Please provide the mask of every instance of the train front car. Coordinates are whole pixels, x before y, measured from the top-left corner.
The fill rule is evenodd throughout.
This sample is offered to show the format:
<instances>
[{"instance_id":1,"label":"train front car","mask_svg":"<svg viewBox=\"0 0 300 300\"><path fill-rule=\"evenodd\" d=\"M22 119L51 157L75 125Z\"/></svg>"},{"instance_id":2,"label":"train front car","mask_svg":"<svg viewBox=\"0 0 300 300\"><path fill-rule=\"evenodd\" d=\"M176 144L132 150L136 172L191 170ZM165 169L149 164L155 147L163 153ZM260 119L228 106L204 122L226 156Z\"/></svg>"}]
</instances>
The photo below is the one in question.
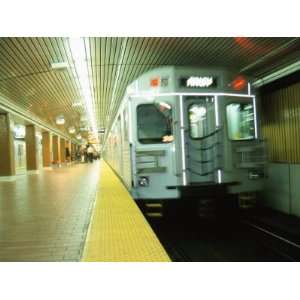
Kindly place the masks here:
<instances>
[{"instance_id":1,"label":"train front car","mask_svg":"<svg viewBox=\"0 0 300 300\"><path fill-rule=\"evenodd\" d=\"M240 203L245 206L254 199L255 193L262 188L266 161L265 154L265 145L260 139L259 135L256 98L251 89L250 85L244 77L234 75L227 71L215 69L172 67L165 67L152 70L140 77L128 87L125 101L130 109L130 122L131 166L132 182L131 191L134 198L145 202L172 199L188 200L193 199L200 203L200 208L203 203L211 205L217 197L222 202L227 201L225 195L233 195L240 199ZM186 201L183 205L190 205Z\"/></svg>"}]
</instances>

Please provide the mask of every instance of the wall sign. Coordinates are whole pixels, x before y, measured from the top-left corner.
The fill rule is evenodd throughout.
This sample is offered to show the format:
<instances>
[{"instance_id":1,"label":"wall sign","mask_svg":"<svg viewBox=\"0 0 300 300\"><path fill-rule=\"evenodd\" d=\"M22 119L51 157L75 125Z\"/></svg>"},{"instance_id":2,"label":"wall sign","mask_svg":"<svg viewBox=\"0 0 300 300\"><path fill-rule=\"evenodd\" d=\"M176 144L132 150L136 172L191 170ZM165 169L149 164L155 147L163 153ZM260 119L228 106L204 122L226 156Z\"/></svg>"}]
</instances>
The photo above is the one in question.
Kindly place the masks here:
<instances>
[{"instance_id":1,"label":"wall sign","mask_svg":"<svg viewBox=\"0 0 300 300\"><path fill-rule=\"evenodd\" d=\"M191 77L180 78L180 85L181 87L192 88L201 88L216 87L217 85L217 79L211 76L189 76Z\"/></svg>"},{"instance_id":2,"label":"wall sign","mask_svg":"<svg viewBox=\"0 0 300 300\"><path fill-rule=\"evenodd\" d=\"M25 126L16 124L14 127L14 138L17 139L24 139L26 135L26 133Z\"/></svg>"},{"instance_id":3,"label":"wall sign","mask_svg":"<svg viewBox=\"0 0 300 300\"><path fill-rule=\"evenodd\" d=\"M98 131L98 133L103 134L105 133L105 128L100 128Z\"/></svg>"}]
</instances>

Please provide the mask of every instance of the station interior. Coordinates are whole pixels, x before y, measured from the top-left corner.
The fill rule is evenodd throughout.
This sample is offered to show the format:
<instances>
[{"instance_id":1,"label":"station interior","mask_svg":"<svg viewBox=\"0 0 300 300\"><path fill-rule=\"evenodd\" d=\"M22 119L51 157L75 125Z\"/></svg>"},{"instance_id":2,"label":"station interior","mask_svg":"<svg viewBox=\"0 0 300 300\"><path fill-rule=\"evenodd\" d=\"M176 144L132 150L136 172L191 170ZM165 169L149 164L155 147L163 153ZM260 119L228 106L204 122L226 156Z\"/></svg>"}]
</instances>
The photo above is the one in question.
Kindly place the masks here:
<instances>
[{"instance_id":1,"label":"station interior","mask_svg":"<svg viewBox=\"0 0 300 300\"><path fill-rule=\"evenodd\" d=\"M57 37L0 37L0 262L126 262L289 261L300 261L300 144L300 37L85 37L79 38ZM151 170L140 169L135 173L131 164L140 162L133 152L134 134L120 138L117 134L118 115L131 84L146 74L169 66L176 68L195 68L194 76L210 68L233 72L232 82L250 87L246 95L255 94L255 140L264 142L263 172L249 171L249 178L263 177L259 189L251 182L255 196L246 193L235 202L234 208L221 206L228 200L225 194L219 195L217 209L200 189L194 189L193 200L201 201L197 205L182 199L169 215L167 207L173 204L157 198L158 189L152 191L156 201L138 200L132 190L135 185L145 189L152 182L169 180L162 172L170 167L160 165L164 151L152 146L151 155L156 164ZM167 135L165 147L173 145L176 152L177 142L188 138L190 129L182 123L179 115L178 124L174 122L181 134ZM167 85L166 74L151 78L148 88ZM186 169L182 166L182 180L183 190L189 183L188 173L199 166L195 163ZM151 122L156 133L156 118L148 121L146 113L144 119L130 121L130 128ZM123 143L117 159L108 143ZM125 133L131 115L121 118L121 128ZM115 159L124 160L130 158L118 169ZM160 102L160 110L168 109L169 102ZM165 191L171 193L176 189L166 183ZM140 158L148 145L140 144ZM139 177L135 183L132 178L144 172L145 176ZM211 193L219 193L219 188L214 186ZM219 108L223 91L219 91ZM207 73L213 81L214 72ZM216 176L225 170L220 167ZM188 162L183 157L182 164ZM128 141L128 150L124 145ZM216 117L213 121L220 122Z\"/></svg>"}]
</instances>

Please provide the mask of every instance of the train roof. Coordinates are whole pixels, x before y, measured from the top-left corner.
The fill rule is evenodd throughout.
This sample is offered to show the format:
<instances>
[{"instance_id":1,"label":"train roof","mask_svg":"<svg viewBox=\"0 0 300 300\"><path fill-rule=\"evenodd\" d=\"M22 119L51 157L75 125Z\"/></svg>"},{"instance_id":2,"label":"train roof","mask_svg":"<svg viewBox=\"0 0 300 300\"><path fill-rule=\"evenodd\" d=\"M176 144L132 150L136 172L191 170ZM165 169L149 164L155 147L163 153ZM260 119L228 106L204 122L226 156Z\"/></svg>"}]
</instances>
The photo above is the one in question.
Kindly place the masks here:
<instances>
[{"instance_id":1,"label":"train roof","mask_svg":"<svg viewBox=\"0 0 300 300\"><path fill-rule=\"evenodd\" d=\"M127 88L127 94L142 92L153 92L154 87L156 92L172 92L179 91L183 92L188 89L190 92L192 87L194 92L199 91L203 92L203 88L207 91L226 90L232 81L239 76L241 76L238 72L222 68L212 67L177 66L164 66L162 67L154 68L137 77ZM193 83L189 86L185 86L189 79ZM243 77L247 81L251 80L249 78Z\"/></svg>"}]
</instances>

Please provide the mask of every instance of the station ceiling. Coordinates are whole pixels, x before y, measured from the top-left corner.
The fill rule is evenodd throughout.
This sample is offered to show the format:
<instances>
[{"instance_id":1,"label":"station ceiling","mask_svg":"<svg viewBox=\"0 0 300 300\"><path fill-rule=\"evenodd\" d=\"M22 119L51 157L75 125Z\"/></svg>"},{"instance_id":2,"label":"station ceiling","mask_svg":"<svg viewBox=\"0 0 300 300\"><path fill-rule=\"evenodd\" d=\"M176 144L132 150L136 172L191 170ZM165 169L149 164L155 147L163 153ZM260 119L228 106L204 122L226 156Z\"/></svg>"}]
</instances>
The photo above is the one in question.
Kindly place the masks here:
<instances>
[{"instance_id":1,"label":"station ceiling","mask_svg":"<svg viewBox=\"0 0 300 300\"><path fill-rule=\"evenodd\" d=\"M84 38L90 84L92 88L93 108L98 128L109 128L113 118L121 101L127 85L144 72L159 66L166 65L229 67L237 72L259 78L298 60L300 56L300 38L284 37L277 38L261 37L191 37L187 38L161 37L146 38L140 37L99 37ZM80 84L74 73L74 62L68 38L60 37L27 37L25 38L0 38L0 95L51 125L67 133L70 126L75 126L77 134L85 125L85 108L72 105L80 100ZM50 63L67 62L69 67L61 71L53 70ZM58 126L55 121L57 116L63 114L67 123Z\"/></svg>"}]
</instances>

